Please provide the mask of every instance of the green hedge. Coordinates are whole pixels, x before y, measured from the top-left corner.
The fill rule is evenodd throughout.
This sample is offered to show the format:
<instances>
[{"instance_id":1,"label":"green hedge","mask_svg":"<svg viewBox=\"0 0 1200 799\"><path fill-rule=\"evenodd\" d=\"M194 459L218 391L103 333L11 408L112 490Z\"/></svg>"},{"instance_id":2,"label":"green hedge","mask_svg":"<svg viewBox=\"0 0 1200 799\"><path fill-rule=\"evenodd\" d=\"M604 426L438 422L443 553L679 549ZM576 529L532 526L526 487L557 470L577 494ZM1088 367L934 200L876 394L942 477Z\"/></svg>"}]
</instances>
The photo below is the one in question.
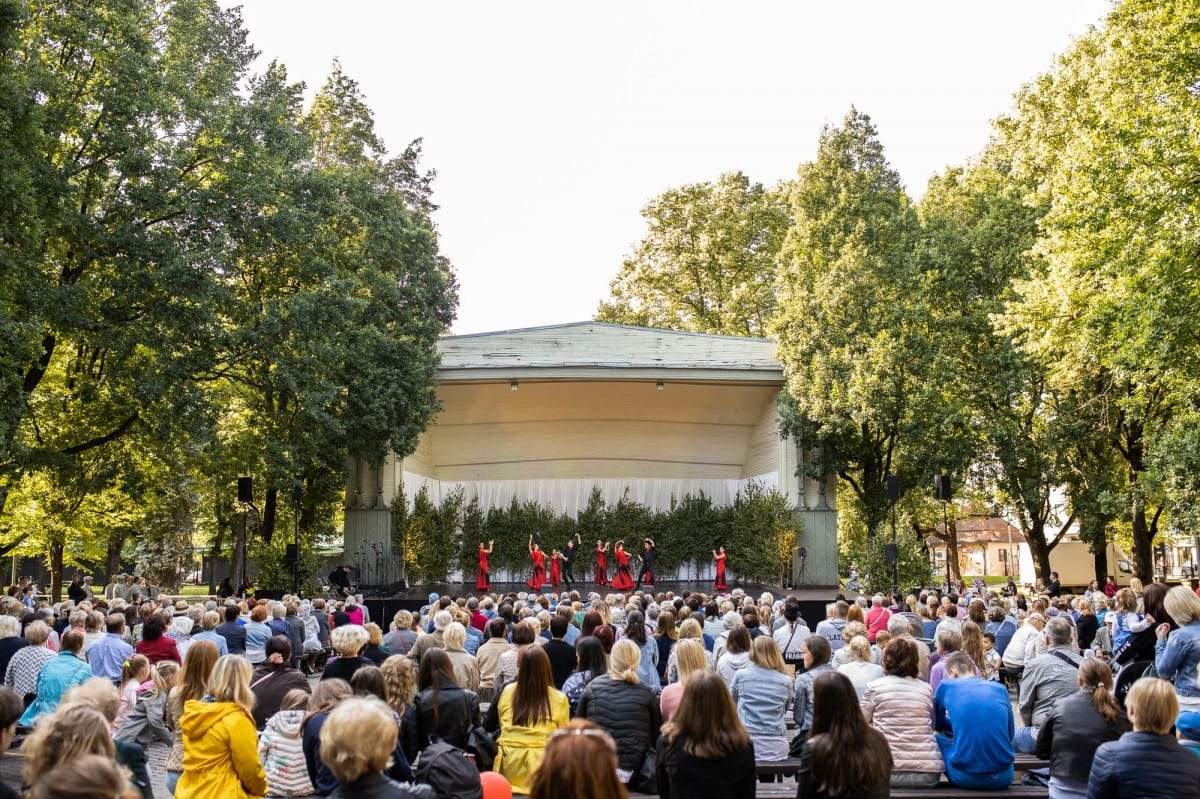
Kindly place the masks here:
<instances>
[{"instance_id":1,"label":"green hedge","mask_svg":"<svg viewBox=\"0 0 1200 799\"><path fill-rule=\"evenodd\" d=\"M670 509L656 512L624 495L614 504L605 503L598 488L593 489L588 505L573 518L533 501L520 503L515 496L508 505L483 512L476 499L466 501L461 488L446 495L436 506L423 488L410 505L402 492L393 499L392 536L404 557L410 582L441 582L456 568L469 575L475 571L477 542L494 541L490 567L523 572L530 566L527 547L530 535L546 552L562 547L579 532L582 540L576 560L576 574L589 573L594 567L594 542L624 539L628 548L636 551L645 536L656 540L660 570L669 572L686 563L711 561L712 551L722 544L726 549L731 570L739 579L772 582L790 566L791 553L800 531L800 522L784 496L757 483L749 483L729 506L716 506L703 494L674 499ZM610 575L616 560L609 554Z\"/></svg>"}]
</instances>

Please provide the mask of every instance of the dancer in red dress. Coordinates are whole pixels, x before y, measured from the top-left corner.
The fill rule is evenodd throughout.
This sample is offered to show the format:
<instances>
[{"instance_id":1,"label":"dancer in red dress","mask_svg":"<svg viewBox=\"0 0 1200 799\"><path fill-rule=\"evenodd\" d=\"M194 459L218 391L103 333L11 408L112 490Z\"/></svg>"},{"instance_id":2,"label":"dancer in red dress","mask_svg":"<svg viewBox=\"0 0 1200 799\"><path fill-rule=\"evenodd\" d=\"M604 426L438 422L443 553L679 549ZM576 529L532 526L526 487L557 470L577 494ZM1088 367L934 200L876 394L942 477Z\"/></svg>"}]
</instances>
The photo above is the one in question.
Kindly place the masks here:
<instances>
[{"instance_id":1,"label":"dancer in red dress","mask_svg":"<svg viewBox=\"0 0 1200 799\"><path fill-rule=\"evenodd\" d=\"M727 557L724 547L720 546L718 551L713 552L716 565L716 571L714 587L714 591L728 591L728 586L726 576L726 561Z\"/></svg>"},{"instance_id":2,"label":"dancer in red dress","mask_svg":"<svg viewBox=\"0 0 1200 799\"><path fill-rule=\"evenodd\" d=\"M490 591L490 576L488 556L493 552L493 541L489 541L486 549L480 540L478 547L478 557L479 563L476 584L476 589L480 591Z\"/></svg>"},{"instance_id":3,"label":"dancer in red dress","mask_svg":"<svg viewBox=\"0 0 1200 799\"><path fill-rule=\"evenodd\" d=\"M609 544L597 540L595 551L596 562L595 571L595 581L598 586L607 586L609 581L607 570L606 553L608 550Z\"/></svg>"},{"instance_id":4,"label":"dancer in red dress","mask_svg":"<svg viewBox=\"0 0 1200 799\"><path fill-rule=\"evenodd\" d=\"M532 574L530 580L526 583L535 591L540 591L546 582L545 559L545 553L541 551L538 544L533 543L532 536L530 536L528 548L533 566Z\"/></svg>"},{"instance_id":5,"label":"dancer in red dress","mask_svg":"<svg viewBox=\"0 0 1200 799\"><path fill-rule=\"evenodd\" d=\"M549 584L556 588L561 580L560 563L563 557L558 549L553 549L550 558Z\"/></svg>"},{"instance_id":6,"label":"dancer in red dress","mask_svg":"<svg viewBox=\"0 0 1200 799\"><path fill-rule=\"evenodd\" d=\"M630 567L630 558L624 547L623 541L618 541L615 546L614 553L617 560L617 567L616 572L611 582L611 587L618 591L630 591L635 587Z\"/></svg>"}]
</instances>

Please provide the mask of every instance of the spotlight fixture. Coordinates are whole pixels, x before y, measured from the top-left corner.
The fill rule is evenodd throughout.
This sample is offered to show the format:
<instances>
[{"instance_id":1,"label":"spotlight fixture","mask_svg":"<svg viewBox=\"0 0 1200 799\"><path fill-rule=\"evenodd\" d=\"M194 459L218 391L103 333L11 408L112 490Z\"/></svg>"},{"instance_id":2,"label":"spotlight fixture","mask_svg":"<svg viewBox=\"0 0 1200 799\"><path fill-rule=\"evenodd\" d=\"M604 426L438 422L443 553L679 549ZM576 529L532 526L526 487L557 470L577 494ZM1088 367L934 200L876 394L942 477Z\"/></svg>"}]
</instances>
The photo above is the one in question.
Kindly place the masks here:
<instances>
[{"instance_id":1,"label":"spotlight fixture","mask_svg":"<svg viewBox=\"0 0 1200 799\"><path fill-rule=\"evenodd\" d=\"M664 382L662 381L658 381L655 386L657 391L663 391L665 386Z\"/></svg>"},{"instance_id":2,"label":"spotlight fixture","mask_svg":"<svg viewBox=\"0 0 1200 799\"><path fill-rule=\"evenodd\" d=\"M519 387L518 381L514 379L510 381L510 390L514 392L518 391Z\"/></svg>"}]
</instances>

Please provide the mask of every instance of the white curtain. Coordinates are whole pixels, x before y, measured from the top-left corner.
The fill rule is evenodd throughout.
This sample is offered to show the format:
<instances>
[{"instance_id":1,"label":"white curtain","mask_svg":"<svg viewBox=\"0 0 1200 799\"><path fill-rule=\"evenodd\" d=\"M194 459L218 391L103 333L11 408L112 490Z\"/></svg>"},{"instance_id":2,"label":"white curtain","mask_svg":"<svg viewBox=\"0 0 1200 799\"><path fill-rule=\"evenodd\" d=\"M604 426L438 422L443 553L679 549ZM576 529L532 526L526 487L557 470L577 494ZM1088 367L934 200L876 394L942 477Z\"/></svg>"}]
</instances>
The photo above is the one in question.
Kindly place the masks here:
<instances>
[{"instance_id":1,"label":"white curtain","mask_svg":"<svg viewBox=\"0 0 1200 799\"><path fill-rule=\"evenodd\" d=\"M716 507L733 504L739 491L752 481L760 483L767 490L779 488L778 472L770 472L744 480L724 479L543 479L443 482L405 471L403 477L405 496L410 504L422 487L427 487L430 500L436 504L441 502L443 494L461 485L464 489L467 500L477 497L483 512L495 507L507 507L515 496L521 504L531 501L551 507L572 517L587 507L593 488L598 488L606 504L613 505L624 496L654 511L669 510L673 497L677 502L687 496L705 495Z\"/></svg>"}]
</instances>

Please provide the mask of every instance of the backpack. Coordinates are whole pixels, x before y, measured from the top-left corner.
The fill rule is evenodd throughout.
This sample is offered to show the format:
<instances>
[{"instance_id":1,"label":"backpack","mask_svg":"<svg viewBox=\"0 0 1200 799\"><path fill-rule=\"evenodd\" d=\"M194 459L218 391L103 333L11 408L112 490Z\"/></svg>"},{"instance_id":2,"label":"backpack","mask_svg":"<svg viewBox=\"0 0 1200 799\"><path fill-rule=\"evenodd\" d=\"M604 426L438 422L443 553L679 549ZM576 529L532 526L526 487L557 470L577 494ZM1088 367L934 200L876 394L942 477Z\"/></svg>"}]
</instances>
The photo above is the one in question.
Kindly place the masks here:
<instances>
[{"instance_id":1,"label":"backpack","mask_svg":"<svg viewBox=\"0 0 1200 799\"><path fill-rule=\"evenodd\" d=\"M415 782L429 785L439 799L483 799L483 792L479 770L463 750L442 741L432 735L430 742L419 754L414 771Z\"/></svg>"}]
</instances>

